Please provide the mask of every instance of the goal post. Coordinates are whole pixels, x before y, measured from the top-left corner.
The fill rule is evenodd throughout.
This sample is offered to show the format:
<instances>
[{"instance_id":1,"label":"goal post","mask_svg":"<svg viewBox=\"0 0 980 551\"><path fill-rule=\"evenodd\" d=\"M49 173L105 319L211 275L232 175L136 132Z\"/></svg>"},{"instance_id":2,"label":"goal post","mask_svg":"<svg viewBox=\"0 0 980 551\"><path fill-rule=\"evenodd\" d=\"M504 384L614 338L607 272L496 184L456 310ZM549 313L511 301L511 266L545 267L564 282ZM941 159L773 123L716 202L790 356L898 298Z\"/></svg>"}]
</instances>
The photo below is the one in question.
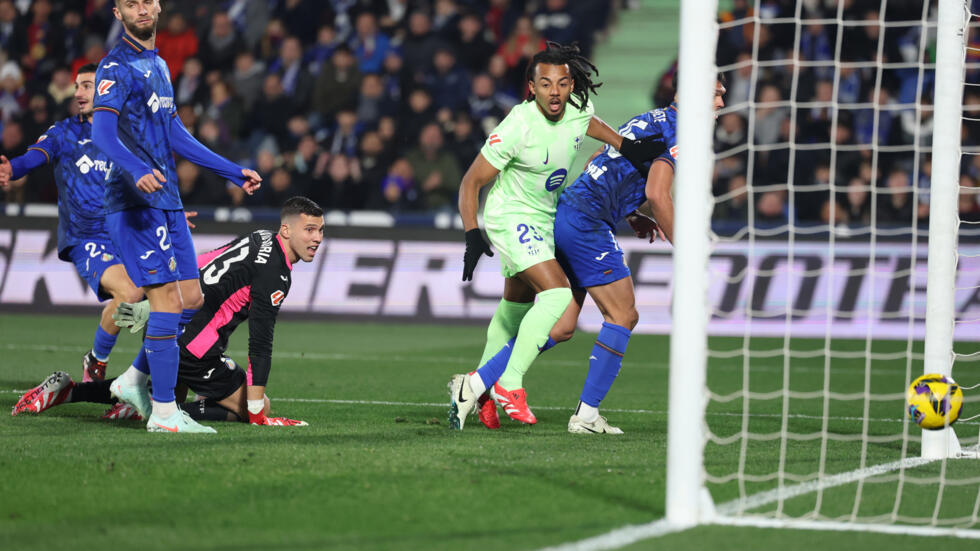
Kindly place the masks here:
<instances>
[{"instance_id":1,"label":"goal post","mask_svg":"<svg viewBox=\"0 0 980 551\"><path fill-rule=\"evenodd\" d=\"M932 149L932 163L933 175L930 188L930 211L950 214L929 216L926 322L924 372L952 376L955 317L954 303L956 280L958 216L954 215L958 208L963 89L967 35L965 31L970 13L962 0L940 0L938 12L934 125ZM923 431L921 456L925 458L936 459L956 456L961 450L953 426L939 431Z\"/></svg>"},{"instance_id":2,"label":"goal post","mask_svg":"<svg viewBox=\"0 0 980 551\"><path fill-rule=\"evenodd\" d=\"M674 184L675 216L672 318L673 324L670 340L670 353L666 516L669 522L681 525L694 525L703 519L703 462L704 435L701 424L707 398L705 390L706 355L690 351L705 351L708 314L704 307L707 291L710 220L712 210L711 181L713 166L712 132L714 117L712 102L716 71L714 59L718 26L704 15L717 13L717 0L687 0L681 4L678 85L678 154L680 159Z\"/></svg>"}]
</instances>

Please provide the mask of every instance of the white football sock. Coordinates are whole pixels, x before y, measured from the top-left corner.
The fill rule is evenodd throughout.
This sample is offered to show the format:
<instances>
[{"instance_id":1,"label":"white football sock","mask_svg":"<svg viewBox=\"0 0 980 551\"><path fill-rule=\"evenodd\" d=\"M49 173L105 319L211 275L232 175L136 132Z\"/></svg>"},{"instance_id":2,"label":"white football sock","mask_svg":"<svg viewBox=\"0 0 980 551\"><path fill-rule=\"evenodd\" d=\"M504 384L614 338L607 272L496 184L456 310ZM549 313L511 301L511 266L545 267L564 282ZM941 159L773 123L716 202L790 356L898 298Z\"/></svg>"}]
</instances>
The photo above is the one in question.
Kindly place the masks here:
<instances>
[{"instance_id":1,"label":"white football sock","mask_svg":"<svg viewBox=\"0 0 980 551\"><path fill-rule=\"evenodd\" d=\"M481 396L487 389L478 373L474 372L468 377L471 389L477 397Z\"/></svg>"},{"instance_id":2,"label":"white football sock","mask_svg":"<svg viewBox=\"0 0 980 551\"><path fill-rule=\"evenodd\" d=\"M599 417L598 409L580 401L575 414L577 416L583 421L587 423L594 423Z\"/></svg>"},{"instance_id":3,"label":"white football sock","mask_svg":"<svg viewBox=\"0 0 980 551\"><path fill-rule=\"evenodd\" d=\"M121 374L118 378L123 384L130 385L146 385L148 377L148 374L142 372L131 365L123 374Z\"/></svg>"},{"instance_id":4,"label":"white football sock","mask_svg":"<svg viewBox=\"0 0 980 551\"><path fill-rule=\"evenodd\" d=\"M177 412L177 406L175 401L167 402L158 402L154 400L152 402L152 411L154 415L160 418L168 418Z\"/></svg>"}]
</instances>

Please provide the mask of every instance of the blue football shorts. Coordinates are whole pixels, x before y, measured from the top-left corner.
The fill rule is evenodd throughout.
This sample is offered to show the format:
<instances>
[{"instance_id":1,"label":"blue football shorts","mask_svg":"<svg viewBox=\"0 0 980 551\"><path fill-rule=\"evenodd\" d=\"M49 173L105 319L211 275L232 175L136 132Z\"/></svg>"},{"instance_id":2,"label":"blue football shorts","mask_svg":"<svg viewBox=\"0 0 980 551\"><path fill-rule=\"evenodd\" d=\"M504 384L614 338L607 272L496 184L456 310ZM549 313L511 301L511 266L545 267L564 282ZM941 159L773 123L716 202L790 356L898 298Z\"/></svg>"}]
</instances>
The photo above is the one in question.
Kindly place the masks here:
<instances>
[{"instance_id":1,"label":"blue football shorts","mask_svg":"<svg viewBox=\"0 0 980 551\"><path fill-rule=\"evenodd\" d=\"M614 228L604 221L595 219L583 214L573 207L559 201L555 219L554 235L556 250L556 258L568 277L572 288L581 289L608 284L630 276L630 271L625 262L625 257L615 237Z\"/></svg>"},{"instance_id":2,"label":"blue football shorts","mask_svg":"<svg viewBox=\"0 0 980 551\"><path fill-rule=\"evenodd\" d=\"M163 210L150 207L137 207L106 214L107 231L128 274L137 287L198 278L196 255L183 210Z\"/></svg>"},{"instance_id":3,"label":"blue football shorts","mask_svg":"<svg viewBox=\"0 0 980 551\"><path fill-rule=\"evenodd\" d=\"M110 300L111 296L102 289L100 285L101 278L109 267L122 263L116 254L114 254L115 249L109 238L97 239L93 238L83 241L69 249L68 255L77 272L101 301Z\"/></svg>"}]
</instances>

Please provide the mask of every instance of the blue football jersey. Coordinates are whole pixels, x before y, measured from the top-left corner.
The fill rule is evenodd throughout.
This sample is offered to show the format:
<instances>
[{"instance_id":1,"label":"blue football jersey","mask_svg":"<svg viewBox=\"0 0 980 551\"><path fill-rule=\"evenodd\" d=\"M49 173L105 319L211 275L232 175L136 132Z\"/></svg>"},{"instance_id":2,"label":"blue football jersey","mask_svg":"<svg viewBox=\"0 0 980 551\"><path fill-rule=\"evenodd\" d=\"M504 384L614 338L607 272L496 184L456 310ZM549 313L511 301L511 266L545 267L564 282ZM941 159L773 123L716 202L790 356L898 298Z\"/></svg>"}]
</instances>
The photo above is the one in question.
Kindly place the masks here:
<instances>
[{"instance_id":1,"label":"blue football jersey","mask_svg":"<svg viewBox=\"0 0 980 551\"><path fill-rule=\"evenodd\" d=\"M58 243L59 257L68 261L66 250L84 241L93 240L107 240L103 203L105 192L105 179L109 164L107 158L91 140L92 125L86 120L77 116L62 120L53 125L28 148L42 152L53 167L58 193L59 222L58 227Z\"/></svg>"},{"instance_id":2,"label":"blue football jersey","mask_svg":"<svg viewBox=\"0 0 980 551\"><path fill-rule=\"evenodd\" d=\"M171 139L171 119L176 116L173 90L167 65L157 54L157 49L147 50L126 33L101 62L96 72L96 86L94 109L114 112L119 116L118 135L121 142L150 168L159 170L166 179L162 189L149 195L136 189L132 177L115 164L111 165L106 181L105 207L108 213L135 207L151 207L167 210L182 209Z\"/></svg>"},{"instance_id":3,"label":"blue football jersey","mask_svg":"<svg viewBox=\"0 0 980 551\"><path fill-rule=\"evenodd\" d=\"M641 174L616 150L606 145L598 156L590 162L576 181L566 188L559 200L596 220L602 220L613 226L645 201L646 174ZM637 115L617 129L620 135L634 139L661 134L668 149L653 161L667 161L673 168L677 155L677 139L676 135L677 113L676 103L666 108L653 110Z\"/></svg>"}]
</instances>

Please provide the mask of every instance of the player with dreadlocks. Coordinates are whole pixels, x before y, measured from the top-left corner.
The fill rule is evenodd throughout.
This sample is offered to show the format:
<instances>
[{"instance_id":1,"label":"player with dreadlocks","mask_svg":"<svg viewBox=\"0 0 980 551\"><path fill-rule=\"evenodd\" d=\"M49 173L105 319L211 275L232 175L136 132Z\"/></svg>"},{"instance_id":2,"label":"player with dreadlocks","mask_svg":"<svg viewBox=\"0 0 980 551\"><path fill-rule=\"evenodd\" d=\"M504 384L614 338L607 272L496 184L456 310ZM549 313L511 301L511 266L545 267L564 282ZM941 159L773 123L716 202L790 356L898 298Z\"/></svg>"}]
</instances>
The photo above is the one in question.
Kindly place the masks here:
<instances>
[{"instance_id":1,"label":"player with dreadlocks","mask_svg":"<svg viewBox=\"0 0 980 551\"><path fill-rule=\"evenodd\" d=\"M587 135L610 145L637 167L661 154L665 148L662 138L654 135L640 140L626 139L593 114L594 108L588 97L602 84L592 80L596 67L579 54L578 46L548 42L546 49L534 55L526 70L530 98L512 109L505 119L495 128L462 179L459 195L459 207L465 231L464 280L470 280L481 254L494 255L477 225L480 188L497 179L487 198L484 210L485 227L490 241L501 256L501 272L505 279L504 293L488 329L481 370L454 376L450 382L450 428L461 430L467 415L490 397L517 421L530 424L537 422L527 403L523 377L535 357L555 343L549 339L549 332L573 299L568 280L555 258L553 231L557 200L566 181L568 170ZM484 373L500 372L493 363L494 358L507 364L499 380ZM505 361L497 353L504 347L514 347Z\"/></svg>"}]
</instances>

